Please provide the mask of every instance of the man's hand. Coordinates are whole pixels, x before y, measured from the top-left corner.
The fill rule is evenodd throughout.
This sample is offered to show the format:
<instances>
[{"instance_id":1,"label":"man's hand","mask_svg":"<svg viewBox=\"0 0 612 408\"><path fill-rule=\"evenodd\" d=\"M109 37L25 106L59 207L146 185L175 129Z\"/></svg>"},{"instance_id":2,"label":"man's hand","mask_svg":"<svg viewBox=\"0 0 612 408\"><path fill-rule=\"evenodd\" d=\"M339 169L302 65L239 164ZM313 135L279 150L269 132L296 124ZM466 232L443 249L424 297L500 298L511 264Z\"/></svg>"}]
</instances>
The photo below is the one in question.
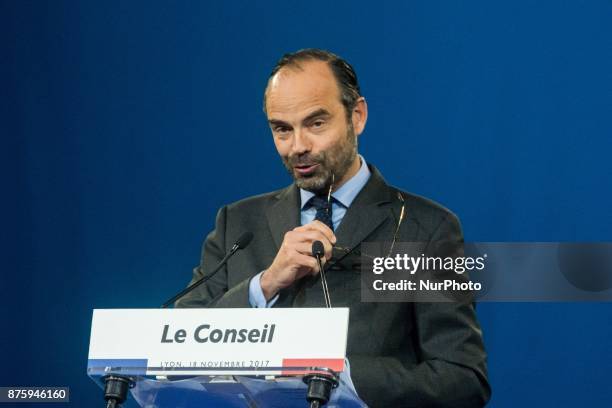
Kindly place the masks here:
<instances>
[{"instance_id":1,"label":"man's hand","mask_svg":"<svg viewBox=\"0 0 612 408\"><path fill-rule=\"evenodd\" d=\"M316 220L308 224L296 228L286 233L281 246L271 266L261 276L260 283L266 300L270 300L280 290L289 286L304 276L317 274L319 272L317 261L312 255L312 245L315 240L323 243L325 251L325 257L321 260L324 264L332 255L332 245L336 243L336 238L332 230L322 222Z\"/></svg>"}]
</instances>

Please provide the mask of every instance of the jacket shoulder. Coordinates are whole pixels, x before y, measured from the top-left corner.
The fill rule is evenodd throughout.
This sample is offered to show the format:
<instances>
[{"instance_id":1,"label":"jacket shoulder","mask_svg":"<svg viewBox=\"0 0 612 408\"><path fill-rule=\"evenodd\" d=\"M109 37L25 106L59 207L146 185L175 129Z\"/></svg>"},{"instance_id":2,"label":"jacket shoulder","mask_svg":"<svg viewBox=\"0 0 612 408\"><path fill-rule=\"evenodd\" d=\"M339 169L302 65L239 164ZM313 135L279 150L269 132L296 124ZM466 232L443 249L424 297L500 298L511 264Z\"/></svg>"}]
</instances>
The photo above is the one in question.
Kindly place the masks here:
<instances>
[{"instance_id":1,"label":"jacket shoulder","mask_svg":"<svg viewBox=\"0 0 612 408\"><path fill-rule=\"evenodd\" d=\"M439 203L429 198L392 187L394 189L401 193L405 201L406 205L407 217L411 218L418 222L421 226L432 232L443 222L447 221L460 227L460 222L458 216L451 210Z\"/></svg>"},{"instance_id":2,"label":"jacket shoulder","mask_svg":"<svg viewBox=\"0 0 612 408\"><path fill-rule=\"evenodd\" d=\"M377 168L370 164L372 175L371 179L373 183L377 185L378 191L381 195L385 189L389 193L384 193L391 201L395 201L398 193L400 193L405 204L407 212L406 216L413 219L422 226L426 226L427 229L436 228L442 221L447 220L455 224L459 224L458 217L449 209L437 202L425 197L410 192L404 191L386 182Z\"/></svg>"},{"instance_id":3,"label":"jacket shoulder","mask_svg":"<svg viewBox=\"0 0 612 408\"><path fill-rule=\"evenodd\" d=\"M245 198L226 205L228 213L229 212L252 210L259 208L263 208L269 203L276 200L278 196L286 192L287 188L274 191L260 194L248 197Z\"/></svg>"}]
</instances>

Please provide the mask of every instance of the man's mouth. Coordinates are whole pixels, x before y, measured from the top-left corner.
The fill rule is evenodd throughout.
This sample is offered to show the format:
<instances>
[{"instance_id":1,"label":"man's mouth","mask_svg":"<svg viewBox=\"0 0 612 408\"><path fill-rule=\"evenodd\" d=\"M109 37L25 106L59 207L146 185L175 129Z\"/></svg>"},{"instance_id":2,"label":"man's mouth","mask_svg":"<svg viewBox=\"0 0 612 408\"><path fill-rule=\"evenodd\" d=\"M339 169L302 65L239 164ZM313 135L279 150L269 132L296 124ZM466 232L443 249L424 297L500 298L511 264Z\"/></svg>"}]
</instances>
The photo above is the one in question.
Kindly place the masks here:
<instances>
[{"instance_id":1,"label":"man's mouth","mask_svg":"<svg viewBox=\"0 0 612 408\"><path fill-rule=\"evenodd\" d=\"M302 164L294 166L294 169L299 175L304 176L308 176L312 174L316 169L319 165L318 163L313 163L315 164L306 164L302 165Z\"/></svg>"}]
</instances>

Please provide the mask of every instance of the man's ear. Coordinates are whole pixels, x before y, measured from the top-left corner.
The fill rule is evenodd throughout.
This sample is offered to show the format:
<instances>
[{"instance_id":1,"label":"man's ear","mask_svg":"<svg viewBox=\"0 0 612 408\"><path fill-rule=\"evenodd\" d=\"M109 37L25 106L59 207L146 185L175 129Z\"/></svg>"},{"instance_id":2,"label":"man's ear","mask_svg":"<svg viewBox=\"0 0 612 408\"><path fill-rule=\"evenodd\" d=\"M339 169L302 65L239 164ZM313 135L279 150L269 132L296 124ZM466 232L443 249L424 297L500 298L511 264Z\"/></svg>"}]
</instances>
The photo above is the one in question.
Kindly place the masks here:
<instances>
[{"instance_id":1,"label":"man's ear","mask_svg":"<svg viewBox=\"0 0 612 408\"><path fill-rule=\"evenodd\" d=\"M352 122L354 131L356 135L360 135L363 131L365 127L367 120L368 114L368 110L366 101L364 97L359 97L354 108L352 112Z\"/></svg>"}]
</instances>

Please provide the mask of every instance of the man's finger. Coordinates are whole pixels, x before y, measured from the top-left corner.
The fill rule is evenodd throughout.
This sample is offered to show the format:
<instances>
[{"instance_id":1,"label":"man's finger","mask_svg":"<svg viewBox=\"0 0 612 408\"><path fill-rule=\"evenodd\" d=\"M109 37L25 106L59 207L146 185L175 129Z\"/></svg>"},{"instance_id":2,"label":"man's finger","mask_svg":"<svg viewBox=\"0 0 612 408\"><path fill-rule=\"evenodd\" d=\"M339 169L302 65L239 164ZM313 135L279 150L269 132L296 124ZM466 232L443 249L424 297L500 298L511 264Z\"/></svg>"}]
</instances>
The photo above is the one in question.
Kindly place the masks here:
<instances>
[{"instance_id":1,"label":"man's finger","mask_svg":"<svg viewBox=\"0 0 612 408\"><path fill-rule=\"evenodd\" d=\"M312 248L314 240L310 240L298 243L297 243L292 247L298 252L305 255L312 256ZM330 243L325 239L318 240L323 243L324 249L324 256L323 258L327 259L331 258L332 247Z\"/></svg>"},{"instance_id":2,"label":"man's finger","mask_svg":"<svg viewBox=\"0 0 612 408\"><path fill-rule=\"evenodd\" d=\"M294 259L298 264L303 266L308 270L308 274L314 275L319 272L318 264L316 258L307 255L301 254L296 254Z\"/></svg>"},{"instance_id":3,"label":"man's finger","mask_svg":"<svg viewBox=\"0 0 612 408\"><path fill-rule=\"evenodd\" d=\"M310 242L311 243L315 241L321 241L324 245L326 244L332 245L329 239L327 236L317 229L311 228L312 229L305 230L297 233L292 241L292 243Z\"/></svg>"},{"instance_id":4,"label":"man's finger","mask_svg":"<svg viewBox=\"0 0 612 408\"><path fill-rule=\"evenodd\" d=\"M315 229L319 231L324 234L331 243L334 244L336 243L336 237L334 233L327 225L322 222L318 220L313 220L312 222L306 225L306 227L310 227Z\"/></svg>"}]
</instances>

